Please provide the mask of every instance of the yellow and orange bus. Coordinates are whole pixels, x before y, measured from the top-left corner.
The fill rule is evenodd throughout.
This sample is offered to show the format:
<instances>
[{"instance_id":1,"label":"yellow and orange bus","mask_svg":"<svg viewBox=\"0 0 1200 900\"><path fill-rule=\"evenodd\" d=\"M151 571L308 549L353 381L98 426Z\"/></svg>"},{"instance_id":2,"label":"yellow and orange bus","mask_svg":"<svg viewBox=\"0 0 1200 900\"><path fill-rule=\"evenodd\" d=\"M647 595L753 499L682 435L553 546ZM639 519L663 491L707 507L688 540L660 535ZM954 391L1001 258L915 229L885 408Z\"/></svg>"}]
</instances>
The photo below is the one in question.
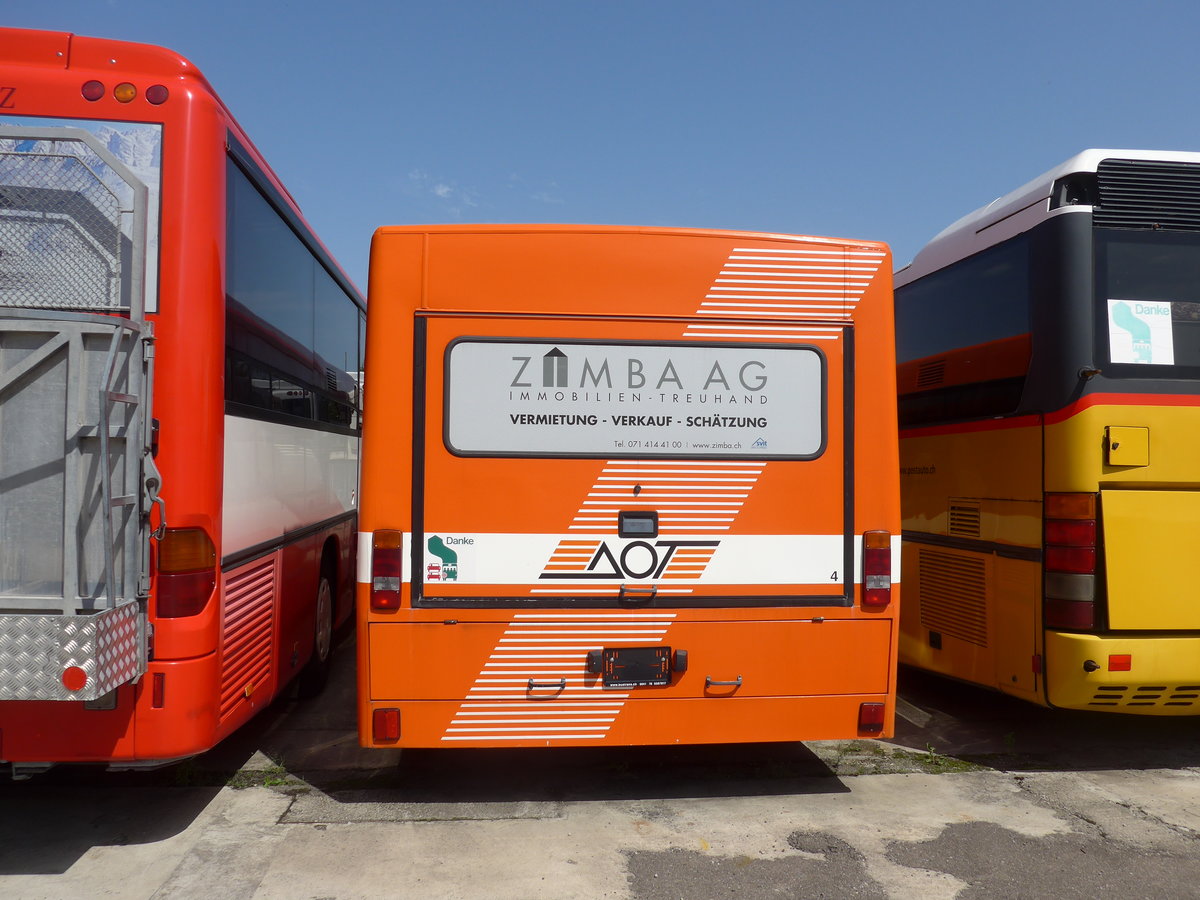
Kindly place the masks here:
<instances>
[{"instance_id":1,"label":"yellow and orange bus","mask_svg":"<svg viewBox=\"0 0 1200 900\"><path fill-rule=\"evenodd\" d=\"M328 671L333 628L352 611L356 522L358 394L364 301L298 213L298 208L202 75L184 57L163 48L66 34L0 29L0 756L18 777L57 762L105 762L117 768L153 765L205 751L265 706L296 675L315 692Z\"/></svg>"},{"instance_id":2,"label":"yellow and orange bus","mask_svg":"<svg viewBox=\"0 0 1200 900\"><path fill-rule=\"evenodd\" d=\"M773 234L594 226L472 225L380 228L372 242L358 587L360 742L371 747L566 746L772 741L888 735L893 727L898 591L892 560L899 515L889 252L883 244Z\"/></svg>"},{"instance_id":3,"label":"yellow and orange bus","mask_svg":"<svg viewBox=\"0 0 1200 900\"><path fill-rule=\"evenodd\" d=\"M1090 149L952 225L930 242L895 278L906 602L901 619L900 661L987 686L1046 706L1150 715L1200 714L1200 606L1191 596L1192 548L1200 539L1200 466L1192 449L1200 419L1200 154Z\"/></svg>"}]
</instances>

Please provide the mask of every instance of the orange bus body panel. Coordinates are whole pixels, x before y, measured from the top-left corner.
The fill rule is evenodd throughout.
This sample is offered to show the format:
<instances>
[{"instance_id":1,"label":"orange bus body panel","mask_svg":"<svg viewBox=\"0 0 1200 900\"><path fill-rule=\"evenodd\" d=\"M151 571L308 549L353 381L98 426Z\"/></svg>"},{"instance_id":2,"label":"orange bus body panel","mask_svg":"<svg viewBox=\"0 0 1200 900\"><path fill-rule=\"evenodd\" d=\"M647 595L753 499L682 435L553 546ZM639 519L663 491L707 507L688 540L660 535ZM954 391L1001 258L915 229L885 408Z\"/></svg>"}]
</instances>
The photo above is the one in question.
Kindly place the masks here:
<instances>
[{"instance_id":1,"label":"orange bus body panel","mask_svg":"<svg viewBox=\"0 0 1200 900\"><path fill-rule=\"evenodd\" d=\"M629 227L512 225L387 228L377 231L372 249L362 481L358 618L360 739L364 746L576 746L798 740L891 734L900 571L892 564L890 601L880 608L862 605L862 534L885 531L892 558L899 532L890 275L885 245L785 235ZM372 609L372 534L384 530L403 534L399 609ZM375 739L374 716L399 710L400 740ZM863 703L885 706L883 730L859 731Z\"/></svg>"}]
</instances>

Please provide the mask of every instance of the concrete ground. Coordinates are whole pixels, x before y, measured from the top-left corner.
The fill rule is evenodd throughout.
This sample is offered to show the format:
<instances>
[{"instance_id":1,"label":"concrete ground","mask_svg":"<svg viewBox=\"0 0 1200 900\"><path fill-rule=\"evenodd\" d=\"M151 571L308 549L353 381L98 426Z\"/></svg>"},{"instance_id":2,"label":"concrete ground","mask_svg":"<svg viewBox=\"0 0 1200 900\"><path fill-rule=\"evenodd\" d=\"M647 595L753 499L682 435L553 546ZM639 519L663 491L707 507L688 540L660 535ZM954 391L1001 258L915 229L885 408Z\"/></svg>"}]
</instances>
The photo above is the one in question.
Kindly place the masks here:
<instances>
[{"instance_id":1,"label":"concrete ground","mask_svg":"<svg viewBox=\"0 0 1200 900\"><path fill-rule=\"evenodd\" d=\"M315 701L282 700L214 752L165 770L134 775L65 766L23 783L0 782L0 898L421 898L619 898L623 900L699 900L703 898L1055 898L1200 898L1200 721L1057 713L911 672L902 672L899 732L893 740L638 749L369 751L356 747L351 646L344 644L330 689Z\"/></svg>"}]
</instances>

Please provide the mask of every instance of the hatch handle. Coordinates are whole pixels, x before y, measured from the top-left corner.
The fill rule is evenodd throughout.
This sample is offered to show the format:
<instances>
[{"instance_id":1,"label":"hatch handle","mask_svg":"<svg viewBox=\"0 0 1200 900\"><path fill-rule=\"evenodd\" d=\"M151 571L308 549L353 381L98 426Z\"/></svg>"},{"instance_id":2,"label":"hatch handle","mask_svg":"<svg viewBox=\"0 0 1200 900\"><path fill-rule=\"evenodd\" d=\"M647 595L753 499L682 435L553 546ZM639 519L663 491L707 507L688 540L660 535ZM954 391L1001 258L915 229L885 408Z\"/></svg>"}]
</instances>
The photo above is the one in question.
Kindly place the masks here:
<instances>
[{"instance_id":1,"label":"hatch handle","mask_svg":"<svg viewBox=\"0 0 1200 900\"><path fill-rule=\"evenodd\" d=\"M723 681L715 680L710 676L706 676L706 687L723 686L741 687L743 681L742 676L738 675L735 681Z\"/></svg>"},{"instance_id":2,"label":"hatch handle","mask_svg":"<svg viewBox=\"0 0 1200 900\"><path fill-rule=\"evenodd\" d=\"M528 681L528 691L545 690L562 691L566 689L567 683L566 678L562 677L556 682L538 682L531 677Z\"/></svg>"},{"instance_id":3,"label":"hatch handle","mask_svg":"<svg viewBox=\"0 0 1200 900\"><path fill-rule=\"evenodd\" d=\"M620 588L619 597L620 601L648 603L655 599L657 592L657 585L642 586L622 584Z\"/></svg>"}]
</instances>

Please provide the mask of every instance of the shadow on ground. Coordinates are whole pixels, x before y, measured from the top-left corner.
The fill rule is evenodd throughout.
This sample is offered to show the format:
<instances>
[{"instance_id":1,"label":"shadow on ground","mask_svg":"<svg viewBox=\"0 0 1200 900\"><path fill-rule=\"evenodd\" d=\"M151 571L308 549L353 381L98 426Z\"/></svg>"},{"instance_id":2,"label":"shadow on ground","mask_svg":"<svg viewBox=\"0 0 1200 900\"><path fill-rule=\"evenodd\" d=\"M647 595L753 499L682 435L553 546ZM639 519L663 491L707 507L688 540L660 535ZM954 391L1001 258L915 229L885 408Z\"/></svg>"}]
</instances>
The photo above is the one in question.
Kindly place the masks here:
<instances>
[{"instance_id":1,"label":"shadow on ground","mask_svg":"<svg viewBox=\"0 0 1200 900\"><path fill-rule=\"evenodd\" d=\"M259 786L317 796L354 816L353 809L403 804L415 818L454 817L469 806L488 818L540 814L564 802L799 795L846 792L845 777L890 773L948 773L988 769L1001 771L1183 768L1200 766L1200 718L1160 718L1047 710L992 692L903 669L896 734L888 740L845 740L803 743L624 748L366 750L357 745L353 638L341 643L329 686L322 696L305 702L286 695L216 749L186 762L150 772L109 773L98 767L63 766L23 783L0 782L0 805L26 813L5 817L0 830L0 873L62 871L90 847L153 842L178 833L192 823L220 788Z\"/></svg>"}]
</instances>

